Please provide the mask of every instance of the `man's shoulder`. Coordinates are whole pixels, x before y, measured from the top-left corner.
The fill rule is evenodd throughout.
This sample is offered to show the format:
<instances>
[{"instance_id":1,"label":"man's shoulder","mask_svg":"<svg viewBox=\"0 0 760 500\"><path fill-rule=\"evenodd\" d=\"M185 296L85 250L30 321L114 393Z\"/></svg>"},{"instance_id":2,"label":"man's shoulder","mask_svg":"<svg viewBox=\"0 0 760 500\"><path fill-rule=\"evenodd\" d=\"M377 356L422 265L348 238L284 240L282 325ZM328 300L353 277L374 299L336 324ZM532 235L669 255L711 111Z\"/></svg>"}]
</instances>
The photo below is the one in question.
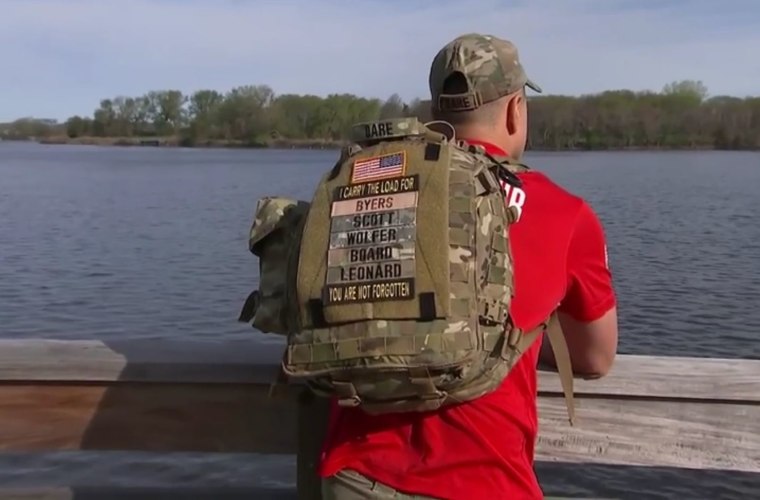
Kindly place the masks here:
<instances>
[{"instance_id":1,"label":"man's shoulder","mask_svg":"<svg viewBox=\"0 0 760 500\"><path fill-rule=\"evenodd\" d=\"M517 174L519 178L523 181L522 189L525 191L528 198L538 198L542 205L548 204L556 210L560 209L567 214L577 214L588 207L587 201L582 197L572 192L567 188L561 185L544 172L532 169Z\"/></svg>"}]
</instances>

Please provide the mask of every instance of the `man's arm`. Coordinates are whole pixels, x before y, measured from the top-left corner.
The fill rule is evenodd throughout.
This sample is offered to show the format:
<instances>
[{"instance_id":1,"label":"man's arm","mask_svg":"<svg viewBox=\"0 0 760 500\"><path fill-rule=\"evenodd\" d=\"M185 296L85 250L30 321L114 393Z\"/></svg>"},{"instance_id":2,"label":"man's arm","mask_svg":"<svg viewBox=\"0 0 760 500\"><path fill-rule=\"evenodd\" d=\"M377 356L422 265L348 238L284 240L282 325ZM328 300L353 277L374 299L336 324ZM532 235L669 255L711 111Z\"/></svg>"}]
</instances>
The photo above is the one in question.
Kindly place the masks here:
<instances>
[{"instance_id":1,"label":"man's arm","mask_svg":"<svg viewBox=\"0 0 760 500\"><path fill-rule=\"evenodd\" d=\"M618 342L618 325L616 301L611 275L608 267L605 237L600 221L589 206L585 202L579 213L573 235L570 241L567 257L568 285L566 294L558 309L558 315L563 332L567 342L574 373L589 378L603 377L610 370L616 354ZM540 361L556 366L549 342L545 341L541 350Z\"/></svg>"},{"instance_id":2,"label":"man's arm","mask_svg":"<svg viewBox=\"0 0 760 500\"><path fill-rule=\"evenodd\" d=\"M598 378L607 374L612 366L616 355L618 339L617 310L614 306L597 319L592 321L579 321L564 313L559 312L558 316L567 344L574 373L585 378ZM548 341L544 341L541 348L540 361L556 367L554 354Z\"/></svg>"}]
</instances>

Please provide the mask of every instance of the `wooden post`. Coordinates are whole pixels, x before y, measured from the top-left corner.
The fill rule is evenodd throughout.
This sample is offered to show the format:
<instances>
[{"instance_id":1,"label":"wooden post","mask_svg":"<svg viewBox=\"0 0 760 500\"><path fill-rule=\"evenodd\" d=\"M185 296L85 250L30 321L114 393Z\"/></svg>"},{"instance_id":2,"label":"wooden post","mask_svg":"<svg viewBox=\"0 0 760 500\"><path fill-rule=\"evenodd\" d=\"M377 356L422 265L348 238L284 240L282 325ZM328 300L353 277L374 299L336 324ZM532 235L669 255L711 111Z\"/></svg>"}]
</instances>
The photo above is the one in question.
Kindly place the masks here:
<instances>
[{"instance_id":1,"label":"wooden post","mask_svg":"<svg viewBox=\"0 0 760 500\"><path fill-rule=\"evenodd\" d=\"M326 433L329 411L329 403L327 399L316 396L305 388L299 396L298 411L298 420L297 485L299 500L321 500L321 480L317 473L322 444Z\"/></svg>"}]
</instances>

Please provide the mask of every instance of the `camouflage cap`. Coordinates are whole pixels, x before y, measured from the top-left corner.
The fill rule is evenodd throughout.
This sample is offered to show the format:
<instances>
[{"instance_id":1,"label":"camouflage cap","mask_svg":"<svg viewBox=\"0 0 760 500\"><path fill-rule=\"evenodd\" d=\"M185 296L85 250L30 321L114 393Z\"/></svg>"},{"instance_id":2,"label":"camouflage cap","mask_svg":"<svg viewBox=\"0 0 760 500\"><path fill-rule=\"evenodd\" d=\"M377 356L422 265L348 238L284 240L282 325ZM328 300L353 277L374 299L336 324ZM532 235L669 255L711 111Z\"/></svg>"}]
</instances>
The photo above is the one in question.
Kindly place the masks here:
<instances>
[{"instance_id":1,"label":"camouflage cap","mask_svg":"<svg viewBox=\"0 0 760 500\"><path fill-rule=\"evenodd\" d=\"M470 33L458 37L447 44L437 53L430 67L429 83L433 108L444 111L463 111L475 109L483 104L497 99L514 92L526 85L538 93L542 92L541 88L529 79L519 59L517 47L511 42L489 35ZM444 83L450 75L457 72L461 73L467 81L469 88L467 92L458 94L443 94Z\"/></svg>"}]
</instances>

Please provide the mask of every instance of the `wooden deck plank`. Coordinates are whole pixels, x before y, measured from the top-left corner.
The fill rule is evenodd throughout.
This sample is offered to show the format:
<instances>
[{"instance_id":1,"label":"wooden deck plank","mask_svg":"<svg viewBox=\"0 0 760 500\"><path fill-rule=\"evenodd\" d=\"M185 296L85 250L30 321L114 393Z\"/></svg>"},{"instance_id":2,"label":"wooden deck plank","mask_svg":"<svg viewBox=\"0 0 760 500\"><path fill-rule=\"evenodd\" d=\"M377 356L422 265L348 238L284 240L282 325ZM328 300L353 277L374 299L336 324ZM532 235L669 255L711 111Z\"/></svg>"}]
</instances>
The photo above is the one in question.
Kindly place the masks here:
<instances>
[{"instance_id":1,"label":"wooden deck plank","mask_svg":"<svg viewBox=\"0 0 760 500\"><path fill-rule=\"evenodd\" d=\"M35 340L0 340L0 384L15 381L62 381L220 383L244 383L267 384L274 380L282 350L281 343L259 344L253 341L216 342L212 341L128 341L108 342L84 340L80 341ZM753 360L619 355L610 374L599 380L576 380L575 388L578 395L662 398L749 402L760 403L760 360ZM542 370L539 374L539 389L545 393L559 393L561 389L556 373Z\"/></svg>"},{"instance_id":2,"label":"wooden deck plank","mask_svg":"<svg viewBox=\"0 0 760 500\"><path fill-rule=\"evenodd\" d=\"M569 427L564 401L559 398L539 398L539 431L536 460L578 463L587 463L725 470L760 473L760 406L690 402L584 399L579 402L576 426Z\"/></svg>"},{"instance_id":3,"label":"wooden deck plank","mask_svg":"<svg viewBox=\"0 0 760 500\"><path fill-rule=\"evenodd\" d=\"M274 344L258 344L252 341L233 341L229 342L148 340L130 341L62 340L34 339L22 340L0 340L0 383L11 381L164 382L187 383L268 383L273 381L277 373L277 363L282 353L282 346Z\"/></svg>"},{"instance_id":4,"label":"wooden deck plank","mask_svg":"<svg viewBox=\"0 0 760 500\"><path fill-rule=\"evenodd\" d=\"M297 411L296 388L292 386L273 398L268 398L266 386L203 384L122 384L115 386L57 385L0 386L0 449L10 451L73 450L119 450L296 453L299 439L316 441L324 422L324 400L318 399ZM540 436L537 448L538 457L543 460L713 469L760 472L760 406L720 403L591 399L578 400L578 425L569 427L562 398L540 397L539 402ZM312 469L315 457L299 456L299 468Z\"/></svg>"},{"instance_id":5,"label":"wooden deck plank","mask_svg":"<svg viewBox=\"0 0 760 500\"><path fill-rule=\"evenodd\" d=\"M575 379L575 393L582 395L597 395L631 397L647 397L651 398L740 401L760 403L760 360L656 356L618 355L611 371L607 376L594 380ZM541 370L539 374L539 387L542 392L561 393L561 384L555 372Z\"/></svg>"},{"instance_id":6,"label":"wooden deck plank","mask_svg":"<svg viewBox=\"0 0 760 500\"><path fill-rule=\"evenodd\" d=\"M294 453L297 445L297 404L293 388L270 399L265 386L248 385L140 384L125 384L112 387L97 385L36 385L18 386L0 385L0 451L83 450L199 451L208 452L231 452Z\"/></svg>"}]
</instances>

